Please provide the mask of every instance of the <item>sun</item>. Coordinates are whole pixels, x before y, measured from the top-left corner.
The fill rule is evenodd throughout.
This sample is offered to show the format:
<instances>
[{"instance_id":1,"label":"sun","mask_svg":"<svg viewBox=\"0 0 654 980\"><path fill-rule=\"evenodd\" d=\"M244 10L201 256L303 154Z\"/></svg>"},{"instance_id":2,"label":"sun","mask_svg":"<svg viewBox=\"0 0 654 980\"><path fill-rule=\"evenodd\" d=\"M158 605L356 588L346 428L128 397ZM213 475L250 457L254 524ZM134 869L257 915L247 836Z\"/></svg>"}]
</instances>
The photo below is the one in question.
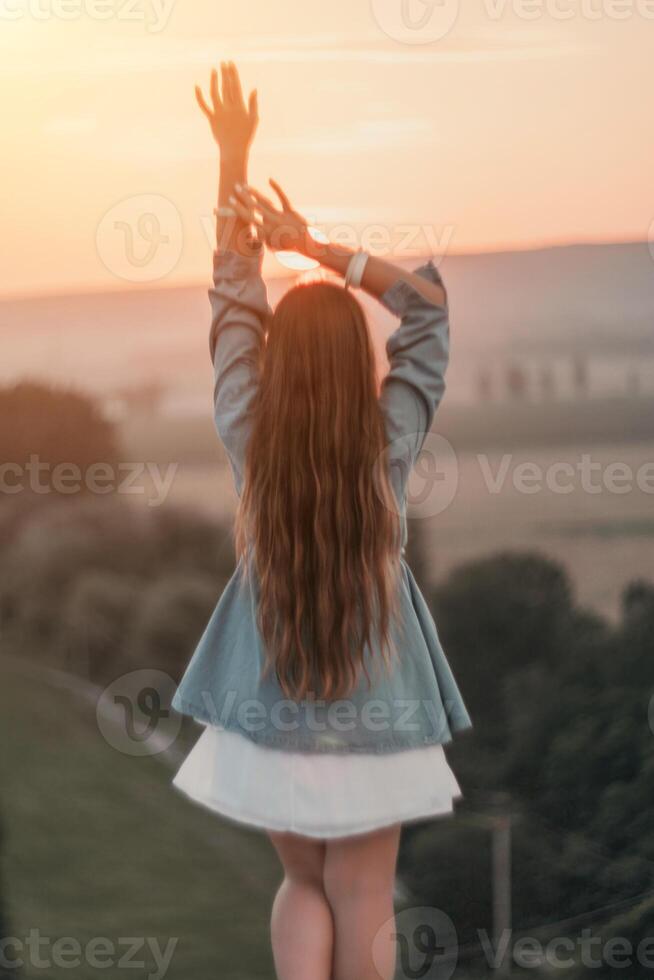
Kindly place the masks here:
<instances>
[{"instance_id":1,"label":"sun","mask_svg":"<svg viewBox=\"0 0 654 980\"><path fill-rule=\"evenodd\" d=\"M279 251L274 253L276 258L284 267L297 272L304 272L318 268L321 264L317 261L294 251ZM326 234L318 228L314 226L308 226L309 233L314 240L321 244L328 244L329 240Z\"/></svg>"}]
</instances>

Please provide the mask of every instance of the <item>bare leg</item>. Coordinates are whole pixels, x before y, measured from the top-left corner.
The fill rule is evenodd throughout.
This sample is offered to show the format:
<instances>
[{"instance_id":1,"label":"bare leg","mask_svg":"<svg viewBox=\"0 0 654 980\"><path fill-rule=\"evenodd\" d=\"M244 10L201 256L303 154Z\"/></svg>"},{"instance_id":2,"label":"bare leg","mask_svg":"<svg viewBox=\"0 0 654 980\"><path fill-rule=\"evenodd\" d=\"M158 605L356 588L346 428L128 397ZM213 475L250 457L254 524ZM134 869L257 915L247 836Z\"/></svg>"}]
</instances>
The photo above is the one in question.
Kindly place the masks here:
<instances>
[{"instance_id":1,"label":"bare leg","mask_svg":"<svg viewBox=\"0 0 654 980\"><path fill-rule=\"evenodd\" d=\"M395 972L395 946L391 941L381 942L377 949L377 957L373 961L373 942L382 925L394 917L393 894L400 828L396 825L370 834L342 839L327 841L324 874L325 891L333 912L335 928L334 953L332 980L392 980ZM390 937L394 930L388 927L386 934Z\"/></svg>"},{"instance_id":2,"label":"bare leg","mask_svg":"<svg viewBox=\"0 0 654 980\"><path fill-rule=\"evenodd\" d=\"M274 901L271 922L271 933L274 961L279 980L331 980L333 951L333 918L323 887L325 844L299 835L270 833L270 838L284 867L285 877Z\"/></svg>"}]
</instances>

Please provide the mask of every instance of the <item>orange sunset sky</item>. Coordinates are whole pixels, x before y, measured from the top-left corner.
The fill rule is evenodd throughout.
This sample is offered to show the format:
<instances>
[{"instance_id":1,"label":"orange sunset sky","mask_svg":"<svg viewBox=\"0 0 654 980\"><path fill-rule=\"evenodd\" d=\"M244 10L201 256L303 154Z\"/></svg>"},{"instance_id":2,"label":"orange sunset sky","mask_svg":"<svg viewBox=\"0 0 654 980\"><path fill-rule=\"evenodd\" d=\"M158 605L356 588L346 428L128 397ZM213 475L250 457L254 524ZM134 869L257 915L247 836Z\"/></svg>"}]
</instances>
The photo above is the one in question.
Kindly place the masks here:
<instances>
[{"instance_id":1,"label":"orange sunset sky","mask_svg":"<svg viewBox=\"0 0 654 980\"><path fill-rule=\"evenodd\" d=\"M209 222L215 194L216 153L206 124L194 103L193 83L207 81L211 65L228 58L239 64L245 86L260 89L261 125L253 151L251 181L262 183L272 174L285 186L297 206L322 227L380 225L394 233L403 223L428 224L432 237L454 253L570 241L646 239L654 216L654 130L651 101L654 54L654 0L471 0L431 2L401 0L0 0L0 66L2 105L0 291L4 294L124 287L137 280L169 284L206 279L210 254ZM116 253L132 220L137 255L139 208L154 212L170 253L158 271L130 274Z\"/></svg>"}]
</instances>

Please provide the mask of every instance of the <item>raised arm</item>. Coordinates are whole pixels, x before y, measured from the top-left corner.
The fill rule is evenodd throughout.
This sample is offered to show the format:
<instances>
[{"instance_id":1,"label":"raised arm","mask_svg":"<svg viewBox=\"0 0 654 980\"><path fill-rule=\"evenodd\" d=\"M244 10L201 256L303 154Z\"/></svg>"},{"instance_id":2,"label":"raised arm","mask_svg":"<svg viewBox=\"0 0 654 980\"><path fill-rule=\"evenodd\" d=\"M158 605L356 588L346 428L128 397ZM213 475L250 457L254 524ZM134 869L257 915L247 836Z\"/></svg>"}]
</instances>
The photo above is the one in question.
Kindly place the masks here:
<instances>
[{"instance_id":1,"label":"raised arm","mask_svg":"<svg viewBox=\"0 0 654 980\"><path fill-rule=\"evenodd\" d=\"M394 443L391 456L402 464L402 484L406 483L410 471L421 449L445 390L445 375L449 360L449 318L445 291L439 272L430 261L408 277L402 276L380 297L380 301L393 313L401 318L400 324L390 337L386 346L390 368L382 384L381 403L385 413L389 440ZM443 301L433 302L431 297L437 294Z\"/></svg>"},{"instance_id":2,"label":"raised arm","mask_svg":"<svg viewBox=\"0 0 654 980\"><path fill-rule=\"evenodd\" d=\"M406 477L421 448L445 389L445 373L449 358L449 323L446 292L439 273L431 262L412 273L378 257L368 257L360 285L402 320L388 341L387 348L390 369L382 384L381 403L386 416L388 437L393 445L393 455L403 462ZM315 241L308 230L306 221L295 211L279 185L270 181L282 205L278 208L265 196L250 188L239 188L230 200L242 220L258 224L261 234L272 248L298 250L339 274L345 276L354 252L339 245Z\"/></svg>"},{"instance_id":3,"label":"raised arm","mask_svg":"<svg viewBox=\"0 0 654 980\"><path fill-rule=\"evenodd\" d=\"M207 118L220 152L220 164L218 202L216 213L217 246L219 251L231 250L245 255L252 254L252 243L248 224L228 204L237 186L246 184L249 151L258 123L258 101L256 89L252 91L246 108L239 75L235 65L231 63L221 63L221 91L219 87L217 70L212 70L210 82L210 104L205 98L199 86L195 88L196 98L201 109Z\"/></svg>"},{"instance_id":4,"label":"raised arm","mask_svg":"<svg viewBox=\"0 0 654 980\"><path fill-rule=\"evenodd\" d=\"M236 189L229 201L242 220L258 226L267 243L275 250L295 250L319 262L324 266L345 277L354 250L337 244L316 241L309 232L306 220L294 209L285 193L275 181L271 180L271 185L279 198L281 207L276 206L270 199L252 188L245 186ZM378 300L400 279L406 282L421 293L432 305L446 305L445 291L441 283L406 270L386 260L371 256L367 262L360 286Z\"/></svg>"},{"instance_id":5,"label":"raised arm","mask_svg":"<svg viewBox=\"0 0 654 980\"><path fill-rule=\"evenodd\" d=\"M210 336L210 348L215 374L214 403L215 423L231 463L238 493L243 482L243 468L252 407L258 384L260 351L264 340L265 322L269 312L264 282L261 276L262 244L252 233L248 221L242 219L228 203L237 186L246 182L249 150L258 122L256 91L252 93L246 108L237 70L232 63L221 65L221 91L216 70L211 73L210 106L198 87L195 96L209 122L220 151L219 189L216 216L217 245L213 265L213 286L209 292L212 314Z\"/></svg>"}]
</instances>

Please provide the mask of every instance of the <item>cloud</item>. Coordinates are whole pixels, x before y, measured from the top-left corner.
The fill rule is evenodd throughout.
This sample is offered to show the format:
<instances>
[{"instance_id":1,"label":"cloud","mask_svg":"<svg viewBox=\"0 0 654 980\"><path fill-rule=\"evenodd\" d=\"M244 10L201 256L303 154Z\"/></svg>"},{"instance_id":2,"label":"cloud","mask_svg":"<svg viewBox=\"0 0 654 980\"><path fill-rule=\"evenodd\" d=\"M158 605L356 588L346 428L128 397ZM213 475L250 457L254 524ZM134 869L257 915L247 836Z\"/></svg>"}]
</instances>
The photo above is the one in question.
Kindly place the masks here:
<instances>
[{"instance_id":1,"label":"cloud","mask_svg":"<svg viewBox=\"0 0 654 980\"><path fill-rule=\"evenodd\" d=\"M442 145L444 139L435 132L432 119L417 117L395 119L360 119L336 127L325 125L288 136L259 136L256 153L273 155L304 154L311 155L349 157L354 153L365 153L396 149L400 147L424 148ZM103 143L101 150L102 158L113 162L140 160L159 164L180 162L211 157L215 155L212 144L203 137L202 142L198 142L199 127L196 118L184 118L175 121L176 140L171 141L167 131L154 128L130 133L127 139L122 139L120 131ZM77 135L82 137L88 134L93 121L84 117L54 117L45 123L44 130L48 135L59 136L67 140ZM74 152L93 156L99 151L95 143L82 140Z\"/></svg>"},{"instance_id":2,"label":"cloud","mask_svg":"<svg viewBox=\"0 0 654 980\"><path fill-rule=\"evenodd\" d=\"M222 45L203 39L175 39L161 36L136 39L119 38L70 50L65 59L57 49L39 51L39 58L31 61L23 49L13 50L7 45L0 63L0 73L40 75L47 74L116 74L183 70L189 67L211 66L226 57L241 64L274 63L412 65L517 61L559 58L578 54L588 49L588 45L578 40L557 40L551 37L511 32L506 38L493 32L464 38L450 39L422 48L366 38L351 39L338 35L319 35L315 37L239 38L224 41Z\"/></svg>"},{"instance_id":3,"label":"cloud","mask_svg":"<svg viewBox=\"0 0 654 980\"><path fill-rule=\"evenodd\" d=\"M350 155L354 151L364 151L390 149L409 144L413 147L438 145L443 142L434 131L433 121L426 118L399 118L393 119L361 120L338 128L318 127L312 131L292 136L270 137L260 140L259 149L264 152L285 154L300 152L323 155L327 154Z\"/></svg>"}]
</instances>

